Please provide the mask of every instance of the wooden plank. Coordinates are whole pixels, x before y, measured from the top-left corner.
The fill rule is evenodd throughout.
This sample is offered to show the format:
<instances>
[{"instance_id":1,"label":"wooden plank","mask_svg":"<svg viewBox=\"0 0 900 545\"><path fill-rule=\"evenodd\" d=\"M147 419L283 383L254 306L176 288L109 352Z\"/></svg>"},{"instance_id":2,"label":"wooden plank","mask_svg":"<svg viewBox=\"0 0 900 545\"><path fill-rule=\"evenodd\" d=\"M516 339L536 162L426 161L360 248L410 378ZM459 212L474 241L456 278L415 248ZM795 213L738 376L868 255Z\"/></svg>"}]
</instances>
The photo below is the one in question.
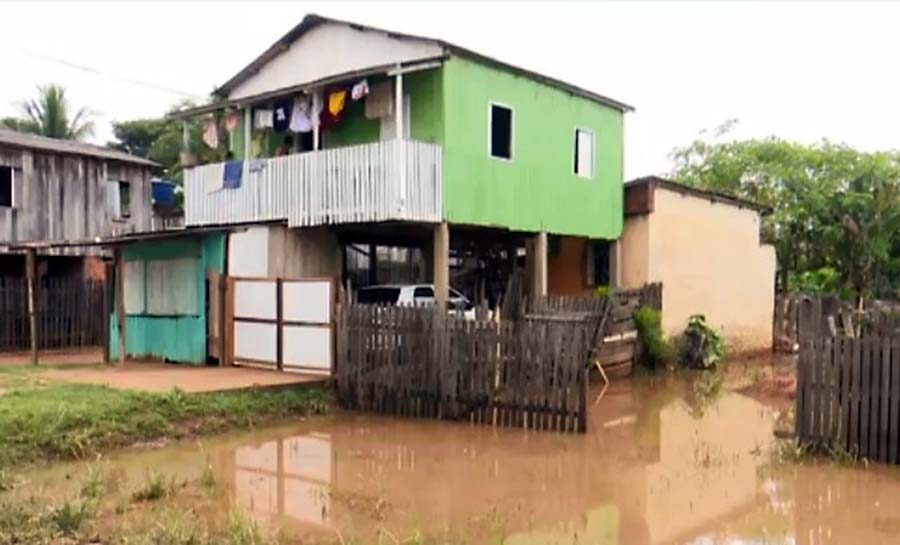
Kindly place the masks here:
<instances>
[{"instance_id":1,"label":"wooden plank","mask_svg":"<svg viewBox=\"0 0 900 545\"><path fill-rule=\"evenodd\" d=\"M869 438L867 450L870 458L878 460L878 444L880 425L880 416L881 378L882 374L881 365L882 361L881 354L881 346L878 338L874 337L870 337L865 340L869 343L871 350L871 361L870 370L869 407L868 432Z\"/></svg>"},{"instance_id":2,"label":"wooden plank","mask_svg":"<svg viewBox=\"0 0 900 545\"><path fill-rule=\"evenodd\" d=\"M888 432L889 428L890 408L891 366L891 352L890 339L884 336L881 340L881 358L880 365L881 369L880 408L881 413L879 420L878 445L878 459L883 462L889 462L889 439Z\"/></svg>"},{"instance_id":3,"label":"wooden plank","mask_svg":"<svg viewBox=\"0 0 900 545\"><path fill-rule=\"evenodd\" d=\"M849 437L850 413L851 378L853 353L851 344L844 339L838 339L841 347L840 356L840 379L841 415L839 441L841 445L847 446Z\"/></svg>"},{"instance_id":4,"label":"wooden plank","mask_svg":"<svg viewBox=\"0 0 900 545\"><path fill-rule=\"evenodd\" d=\"M869 448L870 414L871 373L872 365L872 344L870 339L864 342L854 339L854 342L863 344L863 350L861 368L860 403L859 416L859 438L858 442L860 455L866 458L870 457Z\"/></svg>"},{"instance_id":5,"label":"wooden plank","mask_svg":"<svg viewBox=\"0 0 900 545\"><path fill-rule=\"evenodd\" d=\"M895 337L891 339L891 357L890 361L891 377L891 385L889 429L889 452L888 457L889 461L896 464L900 462L900 452L898 452L898 438L900 438L900 338Z\"/></svg>"},{"instance_id":6,"label":"wooden plank","mask_svg":"<svg viewBox=\"0 0 900 545\"><path fill-rule=\"evenodd\" d=\"M860 434L859 430L861 403L860 405L861 383L861 369L862 347L860 342L848 340L853 348L851 379L850 412L849 440L846 446L849 448L858 448Z\"/></svg>"}]
</instances>

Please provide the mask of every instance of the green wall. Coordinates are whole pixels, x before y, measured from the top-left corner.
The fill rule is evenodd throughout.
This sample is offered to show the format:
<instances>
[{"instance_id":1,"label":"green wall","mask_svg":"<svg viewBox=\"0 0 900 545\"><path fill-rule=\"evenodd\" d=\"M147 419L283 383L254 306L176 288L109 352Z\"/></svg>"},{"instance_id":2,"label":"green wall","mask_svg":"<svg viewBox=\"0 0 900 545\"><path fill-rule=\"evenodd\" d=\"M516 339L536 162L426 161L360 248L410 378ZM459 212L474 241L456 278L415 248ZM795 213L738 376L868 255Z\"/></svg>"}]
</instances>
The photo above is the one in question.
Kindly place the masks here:
<instances>
[{"instance_id":1,"label":"green wall","mask_svg":"<svg viewBox=\"0 0 900 545\"><path fill-rule=\"evenodd\" d=\"M346 108L343 117L338 125L328 128L323 134L324 147L328 149L377 142L380 138L380 120L365 118L365 100L352 101L348 94Z\"/></svg>"},{"instance_id":2,"label":"green wall","mask_svg":"<svg viewBox=\"0 0 900 545\"><path fill-rule=\"evenodd\" d=\"M444 131L445 216L450 223L500 226L515 230L614 239L621 235L623 224L623 113L617 110L506 71L454 56L443 66ZM513 159L509 161L488 157L488 114L491 101L513 107ZM579 178L573 172L575 127L593 130L597 137L594 179Z\"/></svg>"},{"instance_id":3,"label":"green wall","mask_svg":"<svg viewBox=\"0 0 900 545\"><path fill-rule=\"evenodd\" d=\"M125 251L126 261L160 259L183 257L200 257L200 268L196 271L198 284L198 304L199 314L194 316L167 316L127 315L126 345L128 356L164 358L176 362L203 364L207 358L207 328L206 311L207 307L205 286L207 269L224 273L226 233L212 233L196 237L180 237L167 240L130 244ZM118 358L118 318L114 313L111 319L110 353L112 358Z\"/></svg>"}]
</instances>

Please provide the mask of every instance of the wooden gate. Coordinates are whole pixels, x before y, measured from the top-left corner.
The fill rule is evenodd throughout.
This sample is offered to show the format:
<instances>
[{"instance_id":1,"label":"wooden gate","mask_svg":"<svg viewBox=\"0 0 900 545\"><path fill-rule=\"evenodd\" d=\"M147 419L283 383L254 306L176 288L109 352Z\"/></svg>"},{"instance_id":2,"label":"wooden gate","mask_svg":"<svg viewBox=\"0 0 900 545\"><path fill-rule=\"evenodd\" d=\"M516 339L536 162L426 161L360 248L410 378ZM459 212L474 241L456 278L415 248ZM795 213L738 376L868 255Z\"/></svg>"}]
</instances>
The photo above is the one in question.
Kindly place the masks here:
<instances>
[{"instance_id":1,"label":"wooden gate","mask_svg":"<svg viewBox=\"0 0 900 545\"><path fill-rule=\"evenodd\" d=\"M227 277L225 320L228 336L226 360L231 364L262 367L287 371L329 373L333 370L334 350L334 317L335 282L329 278L287 279L273 278Z\"/></svg>"}]
</instances>

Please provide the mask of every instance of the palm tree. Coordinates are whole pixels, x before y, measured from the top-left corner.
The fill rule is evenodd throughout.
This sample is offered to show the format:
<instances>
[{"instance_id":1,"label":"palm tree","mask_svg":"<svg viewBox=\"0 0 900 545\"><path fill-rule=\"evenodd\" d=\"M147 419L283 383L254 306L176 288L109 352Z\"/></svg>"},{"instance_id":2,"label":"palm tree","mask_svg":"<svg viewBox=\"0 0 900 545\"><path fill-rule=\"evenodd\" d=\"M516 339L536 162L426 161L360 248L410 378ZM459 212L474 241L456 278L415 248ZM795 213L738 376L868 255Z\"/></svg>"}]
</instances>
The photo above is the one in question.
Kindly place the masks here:
<instances>
[{"instance_id":1,"label":"palm tree","mask_svg":"<svg viewBox=\"0 0 900 545\"><path fill-rule=\"evenodd\" d=\"M70 106L65 95L65 89L59 85L52 84L38 87L38 96L33 99L23 101L18 105L23 115L22 119L8 118L2 120L2 124L13 129L54 138L73 140L83 140L93 135L94 123L88 119L90 112L85 108L79 108L70 119Z\"/></svg>"}]
</instances>

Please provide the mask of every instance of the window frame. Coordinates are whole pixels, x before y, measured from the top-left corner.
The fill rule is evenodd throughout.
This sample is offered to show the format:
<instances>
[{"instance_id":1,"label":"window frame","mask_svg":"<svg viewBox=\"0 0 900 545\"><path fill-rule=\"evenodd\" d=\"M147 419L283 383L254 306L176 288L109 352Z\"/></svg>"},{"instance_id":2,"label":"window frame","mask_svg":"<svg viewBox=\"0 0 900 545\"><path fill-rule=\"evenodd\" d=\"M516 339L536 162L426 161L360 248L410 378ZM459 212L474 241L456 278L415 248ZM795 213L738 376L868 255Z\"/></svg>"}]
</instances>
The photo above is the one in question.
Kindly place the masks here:
<instances>
[{"instance_id":1,"label":"window frame","mask_svg":"<svg viewBox=\"0 0 900 545\"><path fill-rule=\"evenodd\" d=\"M0 168L8 168L10 172L10 201L9 205L0 204L0 208L4 208L13 209L18 208L17 203L16 180L16 168L11 165L0 165Z\"/></svg>"},{"instance_id":2,"label":"window frame","mask_svg":"<svg viewBox=\"0 0 900 545\"><path fill-rule=\"evenodd\" d=\"M119 179L121 180L116 180L117 184L117 194L119 213L119 219L123 220L127 220L131 217L132 187L131 181ZM122 190L123 186L127 187L128 198L128 202L124 204L122 198L123 192Z\"/></svg>"},{"instance_id":3,"label":"window frame","mask_svg":"<svg viewBox=\"0 0 900 545\"><path fill-rule=\"evenodd\" d=\"M574 128L574 140L572 160L572 172L576 177L587 180L592 180L596 178L597 166L596 168L597 158L597 147L596 132L592 129L576 126ZM591 163L591 170L588 176L579 173L577 168L578 164L579 140L579 132L583 132L590 135L591 139L590 159Z\"/></svg>"},{"instance_id":4,"label":"window frame","mask_svg":"<svg viewBox=\"0 0 900 545\"><path fill-rule=\"evenodd\" d=\"M513 162L515 155L515 110L511 105L496 101L489 101L487 115L487 154L489 158L507 162ZM494 155L492 150L493 114L493 106L509 110L510 114L509 158Z\"/></svg>"}]
</instances>

